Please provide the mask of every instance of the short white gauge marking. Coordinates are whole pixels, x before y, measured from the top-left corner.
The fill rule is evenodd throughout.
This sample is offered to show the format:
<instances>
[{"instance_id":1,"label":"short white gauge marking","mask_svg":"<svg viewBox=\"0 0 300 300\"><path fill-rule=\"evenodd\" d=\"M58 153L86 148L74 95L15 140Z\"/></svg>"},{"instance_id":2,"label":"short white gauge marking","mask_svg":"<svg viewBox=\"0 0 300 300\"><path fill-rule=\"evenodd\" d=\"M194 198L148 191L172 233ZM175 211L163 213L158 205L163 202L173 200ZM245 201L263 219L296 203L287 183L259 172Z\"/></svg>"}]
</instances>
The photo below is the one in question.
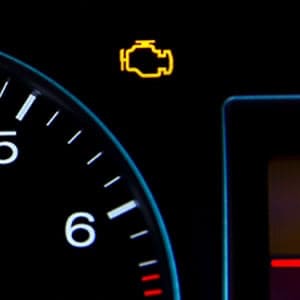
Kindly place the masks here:
<instances>
[{"instance_id":1,"label":"short white gauge marking","mask_svg":"<svg viewBox=\"0 0 300 300\"><path fill-rule=\"evenodd\" d=\"M145 267L153 265L158 263L158 260L147 260L149 261L145 261L138 264L138 266L142 268L143 267Z\"/></svg>"},{"instance_id":2,"label":"short white gauge marking","mask_svg":"<svg viewBox=\"0 0 300 300\"><path fill-rule=\"evenodd\" d=\"M121 176L116 176L116 177L112 179L106 183L104 184L104 188L108 188L109 187L115 183L120 180Z\"/></svg>"},{"instance_id":3,"label":"short white gauge marking","mask_svg":"<svg viewBox=\"0 0 300 300\"><path fill-rule=\"evenodd\" d=\"M82 130L77 131L68 141L67 144L70 144L74 142L79 136L82 132Z\"/></svg>"},{"instance_id":4,"label":"short white gauge marking","mask_svg":"<svg viewBox=\"0 0 300 300\"><path fill-rule=\"evenodd\" d=\"M58 111L56 111L51 117L46 124L47 127L49 127L53 122L56 118L60 112Z\"/></svg>"},{"instance_id":5,"label":"short white gauge marking","mask_svg":"<svg viewBox=\"0 0 300 300\"><path fill-rule=\"evenodd\" d=\"M0 131L0 136L16 136L17 135L16 131Z\"/></svg>"},{"instance_id":6,"label":"short white gauge marking","mask_svg":"<svg viewBox=\"0 0 300 300\"><path fill-rule=\"evenodd\" d=\"M16 116L16 119L20 121L22 121L28 112L35 101L37 97L37 94L33 93L29 95L19 111Z\"/></svg>"},{"instance_id":7,"label":"short white gauge marking","mask_svg":"<svg viewBox=\"0 0 300 300\"><path fill-rule=\"evenodd\" d=\"M9 80L7 80L4 84L0 92L0 98L2 98L9 83Z\"/></svg>"},{"instance_id":8,"label":"short white gauge marking","mask_svg":"<svg viewBox=\"0 0 300 300\"><path fill-rule=\"evenodd\" d=\"M107 213L108 218L112 220L132 210L137 207L137 205L136 201L132 200L108 212Z\"/></svg>"},{"instance_id":9,"label":"short white gauge marking","mask_svg":"<svg viewBox=\"0 0 300 300\"><path fill-rule=\"evenodd\" d=\"M148 234L149 232L148 230L145 230L138 232L130 235L130 239L134 240L135 239L139 238Z\"/></svg>"},{"instance_id":10,"label":"short white gauge marking","mask_svg":"<svg viewBox=\"0 0 300 300\"><path fill-rule=\"evenodd\" d=\"M90 165L94 162L101 156L102 156L103 152L100 152L98 153L92 157L92 158L87 161L86 165Z\"/></svg>"}]
</instances>

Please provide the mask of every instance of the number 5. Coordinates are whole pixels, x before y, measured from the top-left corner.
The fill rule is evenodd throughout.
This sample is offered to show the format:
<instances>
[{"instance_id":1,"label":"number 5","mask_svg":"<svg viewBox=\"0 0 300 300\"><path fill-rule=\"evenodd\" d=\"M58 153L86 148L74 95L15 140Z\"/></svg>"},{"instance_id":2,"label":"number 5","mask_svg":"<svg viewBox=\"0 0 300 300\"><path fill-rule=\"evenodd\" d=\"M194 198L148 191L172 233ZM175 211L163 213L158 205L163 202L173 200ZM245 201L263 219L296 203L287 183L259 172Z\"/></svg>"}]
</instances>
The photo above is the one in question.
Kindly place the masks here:
<instances>
[{"instance_id":1,"label":"number 5","mask_svg":"<svg viewBox=\"0 0 300 300\"><path fill-rule=\"evenodd\" d=\"M18 149L16 145L14 143L6 141L1 141L0 144L0 150L1 152L1 148L6 148L10 150L11 152L9 156L5 158L0 158L0 165L4 165L9 164L15 161L18 156ZM16 136L16 131L0 131L0 136Z\"/></svg>"}]
</instances>

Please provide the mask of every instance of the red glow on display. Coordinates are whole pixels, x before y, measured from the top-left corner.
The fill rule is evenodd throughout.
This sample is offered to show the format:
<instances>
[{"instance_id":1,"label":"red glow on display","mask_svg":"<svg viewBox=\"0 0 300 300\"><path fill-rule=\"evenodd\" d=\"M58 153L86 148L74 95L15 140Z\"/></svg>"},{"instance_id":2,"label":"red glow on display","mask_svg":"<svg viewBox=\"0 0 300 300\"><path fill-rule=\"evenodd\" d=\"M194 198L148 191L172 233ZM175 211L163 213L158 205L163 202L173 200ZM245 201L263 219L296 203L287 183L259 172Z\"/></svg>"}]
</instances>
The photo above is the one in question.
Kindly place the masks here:
<instances>
[{"instance_id":1,"label":"red glow on display","mask_svg":"<svg viewBox=\"0 0 300 300\"><path fill-rule=\"evenodd\" d=\"M292 259L288 258L290 259L272 259L271 262L271 267L274 268L300 268L300 259Z\"/></svg>"}]
</instances>

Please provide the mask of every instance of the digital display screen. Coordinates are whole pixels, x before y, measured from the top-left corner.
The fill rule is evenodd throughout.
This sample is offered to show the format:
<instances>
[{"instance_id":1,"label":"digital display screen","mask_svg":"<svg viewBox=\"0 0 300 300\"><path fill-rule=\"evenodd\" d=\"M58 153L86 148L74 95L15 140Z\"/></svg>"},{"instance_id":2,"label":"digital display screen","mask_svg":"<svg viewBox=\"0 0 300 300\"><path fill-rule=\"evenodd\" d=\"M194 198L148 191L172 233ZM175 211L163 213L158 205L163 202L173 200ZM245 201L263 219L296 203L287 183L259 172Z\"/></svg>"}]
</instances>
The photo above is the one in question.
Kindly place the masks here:
<instances>
[{"instance_id":1,"label":"digital display screen","mask_svg":"<svg viewBox=\"0 0 300 300\"><path fill-rule=\"evenodd\" d=\"M300 223L300 156L290 156L286 157L277 157L270 160L268 169L269 191L269 237L270 265L270 300L296 300L300 299L299 279L300 277L300 237L299 233Z\"/></svg>"}]
</instances>

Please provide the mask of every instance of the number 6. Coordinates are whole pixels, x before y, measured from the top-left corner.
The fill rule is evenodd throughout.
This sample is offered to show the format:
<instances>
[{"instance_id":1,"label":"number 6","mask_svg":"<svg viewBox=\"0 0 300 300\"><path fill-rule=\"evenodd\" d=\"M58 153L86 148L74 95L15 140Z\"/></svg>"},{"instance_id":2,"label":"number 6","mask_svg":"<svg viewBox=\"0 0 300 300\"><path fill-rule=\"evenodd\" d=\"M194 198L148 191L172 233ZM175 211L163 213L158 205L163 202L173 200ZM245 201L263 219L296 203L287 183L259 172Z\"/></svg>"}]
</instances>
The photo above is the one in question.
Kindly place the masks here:
<instances>
[{"instance_id":1,"label":"number 6","mask_svg":"<svg viewBox=\"0 0 300 300\"><path fill-rule=\"evenodd\" d=\"M96 236L95 229L94 231L93 227L87 224L79 223L75 225L73 225L74 221L78 218L84 218L88 220L90 222L95 222L95 220L93 216L89 213L85 212L78 212L70 215L67 220L65 227L65 233L67 240L72 246L81 248L90 246L90 245L94 243ZM78 241L74 239L73 235L76 230L83 230L87 232L88 236L86 240L82 241Z\"/></svg>"}]
</instances>

